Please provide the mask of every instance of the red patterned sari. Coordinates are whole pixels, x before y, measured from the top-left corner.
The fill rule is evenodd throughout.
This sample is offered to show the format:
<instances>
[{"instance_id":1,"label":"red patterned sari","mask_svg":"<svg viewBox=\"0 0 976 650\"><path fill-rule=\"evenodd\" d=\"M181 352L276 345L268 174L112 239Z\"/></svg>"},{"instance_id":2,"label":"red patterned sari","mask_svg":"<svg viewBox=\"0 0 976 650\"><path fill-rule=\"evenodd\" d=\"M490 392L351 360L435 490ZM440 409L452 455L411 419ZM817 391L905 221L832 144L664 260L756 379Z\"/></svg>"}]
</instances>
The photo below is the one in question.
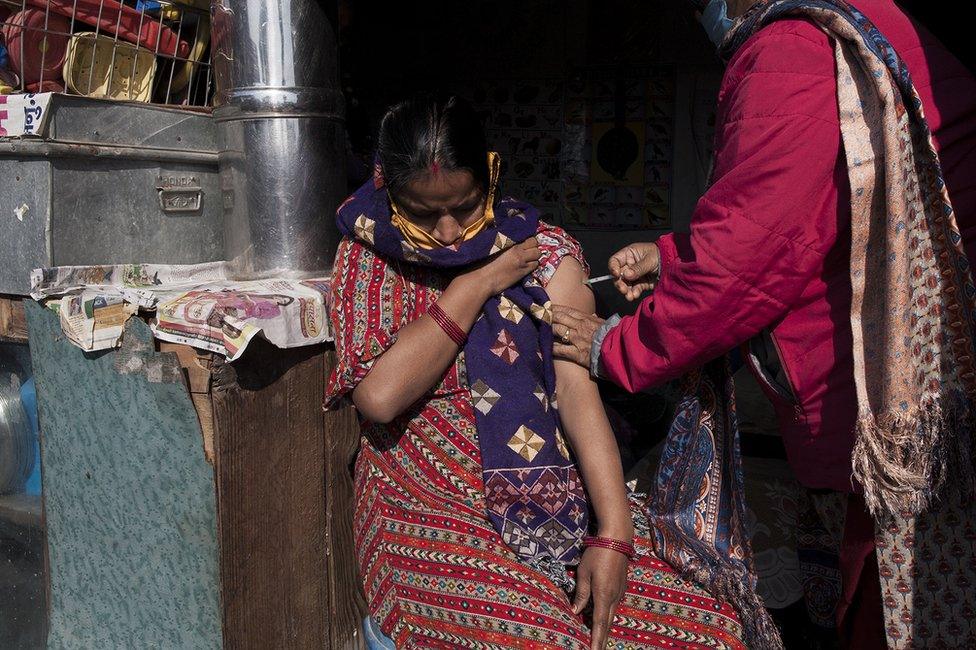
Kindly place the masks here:
<instances>
[{"instance_id":1,"label":"red patterned sari","mask_svg":"<svg viewBox=\"0 0 976 650\"><path fill-rule=\"evenodd\" d=\"M398 648L525 648L554 649L589 648L589 630L582 617L573 614L569 596L541 574L523 564L504 543L487 516L478 439L463 352L428 395L388 425L362 422L362 447L355 466L356 489L355 536L361 573L371 613ZM427 306L445 289L449 278L438 270L386 261L358 243L345 239L339 247L334 268L332 317L339 362L328 384L331 404L350 392L370 370L373 361L396 341L398 328L425 314ZM667 564L654 557L640 515L636 516L638 557L630 565L626 594L617 609L608 647L619 649L666 648L744 648L740 624L732 608L711 598L703 589L680 578ZM540 223L539 240L544 258L535 276L546 286L562 258L569 255L585 266L579 244L560 229Z\"/></svg>"}]
</instances>

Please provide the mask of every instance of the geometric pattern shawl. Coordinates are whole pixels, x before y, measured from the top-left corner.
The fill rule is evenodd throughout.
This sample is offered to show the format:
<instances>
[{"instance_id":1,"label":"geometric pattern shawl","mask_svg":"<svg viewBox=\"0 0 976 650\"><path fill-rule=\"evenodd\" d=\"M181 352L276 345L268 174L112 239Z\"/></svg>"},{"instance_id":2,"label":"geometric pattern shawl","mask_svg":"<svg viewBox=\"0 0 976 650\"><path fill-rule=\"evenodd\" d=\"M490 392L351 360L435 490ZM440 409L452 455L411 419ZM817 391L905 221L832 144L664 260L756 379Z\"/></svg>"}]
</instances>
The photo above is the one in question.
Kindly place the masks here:
<instances>
[{"instance_id":1,"label":"geometric pattern shawl","mask_svg":"<svg viewBox=\"0 0 976 650\"><path fill-rule=\"evenodd\" d=\"M470 332L463 350L482 460L484 488L489 517L504 541L522 560L542 571L563 587L571 585L564 566L577 563L588 524L588 504L582 481L562 433L557 408L550 301L543 287L530 275L521 282L488 299ZM340 232L358 240L383 257L455 272L484 260L538 233L538 212L528 204L504 197L494 205L494 223L472 238L453 247L418 249L406 241L398 228L391 223L392 211L379 164L375 167L374 176L345 201L336 214Z\"/></svg>"},{"instance_id":2,"label":"geometric pattern shawl","mask_svg":"<svg viewBox=\"0 0 976 650\"><path fill-rule=\"evenodd\" d=\"M755 590L756 582L745 525L745 499L732 378L728 358L720 358L692 372L681 379L681 397L665 442L654 483L646 508L655 552L684 576L706 587L713 596L729 601L739 614L747 644L752 648L781 648L782 644L776 627Z\"/></svg>"},{"instance_id":3,"label":"geometric pattern shawl","mask_svg":"<svg viewBox=\"0 0 976 650\"><path fill-rule=\"evenodd\" d=\"M976 391L974 332L976 290L922 105L907 68L888 41L862 12L843 0L776 0L757 3L737 21L723 46L723 55L730 56L745 40L763 26L783 16L804 17L818 24L834 41L841 131L851 188L852 228L851 266L854 373L859 408L853 461L855 477L863 489L870 511L877 516L920 512L928 505L952 470L952 482L972 479L970 448Z\"/></svg>"}]
</instances>

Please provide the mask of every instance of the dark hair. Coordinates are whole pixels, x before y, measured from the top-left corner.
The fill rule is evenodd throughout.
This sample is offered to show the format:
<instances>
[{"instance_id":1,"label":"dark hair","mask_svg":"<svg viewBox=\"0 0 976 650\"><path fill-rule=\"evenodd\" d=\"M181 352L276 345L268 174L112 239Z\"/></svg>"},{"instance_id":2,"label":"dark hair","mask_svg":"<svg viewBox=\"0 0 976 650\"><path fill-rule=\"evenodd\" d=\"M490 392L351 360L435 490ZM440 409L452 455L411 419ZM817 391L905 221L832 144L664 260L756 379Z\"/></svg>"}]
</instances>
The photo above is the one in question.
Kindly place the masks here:
<instances>
[{"instance_id":1,"label":"dark hair","mask_svg":"<svg viewBox=\"0 0 976 650\"><path fill-rule=\"evenodd\" d=\"M481 122L471 105L455 95L444 101L426 96L420 96L397 104L389 108L382 119L377 140L377 151L385 181L391 192L395 192L435 164L445 170L466 170L472 173L476 181L486 188L488 183L487 146Z\"/></svg>"}]
</instances>

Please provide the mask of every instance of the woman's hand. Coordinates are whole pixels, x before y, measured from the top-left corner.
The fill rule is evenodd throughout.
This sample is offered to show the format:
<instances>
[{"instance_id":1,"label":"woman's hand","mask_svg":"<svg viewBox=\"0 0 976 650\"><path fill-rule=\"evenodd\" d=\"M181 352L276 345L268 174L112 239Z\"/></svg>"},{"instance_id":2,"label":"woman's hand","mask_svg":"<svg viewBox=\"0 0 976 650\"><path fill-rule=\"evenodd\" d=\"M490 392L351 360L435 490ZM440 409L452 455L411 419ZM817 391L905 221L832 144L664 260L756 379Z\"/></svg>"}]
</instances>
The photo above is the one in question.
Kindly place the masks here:
<instances>
[{"instance_id":1,"label":"woman's hand","mask_svg":"<svg viewBox=\"0 0 976 650\"><path fill-rule=\"evenodd\" d=\"M397 341L377 359L372 369L353 391L352 397L357 408L364 417L375 423L389 423L417 401L440 380L444 372L457 357L459 347L430 317L416 319L399 329ZM458 274L437 300L438 305L466 332L474 325L488 299L515 284L538 267L540 253L536 239L533 237L502 252L484 263Z\"/></svg>"},{"instance_id":2,"label":"woman's hand","mask_svg":"<svg viewBox=\"0 0 976 650\"><path fill-rule=\"evenodd\" d=\"M627 246L616 253L610 259L608 265L609 270L616 279L614 284L618 291L630 301L637 299L646 291L652 290L656 284L660 270L660 252L655 242L638 242Z\"/></svg>"},{"instance_id":3,"label":"woman's hand","mask_svg":"<svg viewBox=\"0 0 976 650\"><path fill-rule=\"evenodd\" d=\"M584 552L577 570L577 584L573 604L574 613L579 614L592 597L593 609L591 631L591 650L603 650L606 646L616 607L626 591L628 564L628 558L619 552L599 547L588 547Z\"/></svg>"},{"instance_id":4,"label":"woman's hand","mask_svg":"<svg viewBox=\"0 0 976 650\"><path fill-rule=\"evenodd\" d=\"M555 340L553 352L555 358L570 361L588 369L590 365L590 356L592 343L596 332L602 325L604 321L593 314L586 314L570 307L558 304L553 306L553 332Z\"/></svg>"},{"instance_id":5,"label":"woman's hand","mask_svg":"<svg viewBox=\"0 0 976 650\"><path fill-rule=\"evenodd\" d=\"M486 298L496 295L516 284L533 271L539 266L540 251L536 237L531 237L499 254L488 261L470 270L459 275L455 280L470 284L471 289L482 292Z\"/></svg>"}]
</instances>

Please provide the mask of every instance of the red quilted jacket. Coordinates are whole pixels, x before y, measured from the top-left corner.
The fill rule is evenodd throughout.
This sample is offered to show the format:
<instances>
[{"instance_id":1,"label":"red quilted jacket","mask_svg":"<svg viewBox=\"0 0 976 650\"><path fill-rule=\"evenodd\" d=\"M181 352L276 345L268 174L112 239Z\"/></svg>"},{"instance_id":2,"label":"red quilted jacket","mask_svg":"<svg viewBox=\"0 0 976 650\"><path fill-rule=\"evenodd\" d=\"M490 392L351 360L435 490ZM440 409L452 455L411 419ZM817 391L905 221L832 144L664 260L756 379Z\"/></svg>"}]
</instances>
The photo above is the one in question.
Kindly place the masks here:
<instances>
[{"instance_id":1,"label":"red quilted jacket","mask_svg":"<svg viewBox=\"0 0 976 650\"><path fill-rule=\"evenodd\" d=\"M779 381L767 371L759 373L777 410L786 451L800 482L810 487L852 490L850 458L856 409L851 350L849 261L850 233L849 187L839 131L833 47L827 36L807 20L792 19L770 24L745 43L727 66L719 96L713 184L696 206L689 235L668 235L659 240L662 259L661 279L654 295L607 335L601 351L604 371L610 379L633 392L658 385L765 333L766 347L782 363ZM934 135L970 260L976 259L976 79L932 37L914 24L889 0L854 0L890 40L909 68Z\"/></svg>"}]
</instances>

